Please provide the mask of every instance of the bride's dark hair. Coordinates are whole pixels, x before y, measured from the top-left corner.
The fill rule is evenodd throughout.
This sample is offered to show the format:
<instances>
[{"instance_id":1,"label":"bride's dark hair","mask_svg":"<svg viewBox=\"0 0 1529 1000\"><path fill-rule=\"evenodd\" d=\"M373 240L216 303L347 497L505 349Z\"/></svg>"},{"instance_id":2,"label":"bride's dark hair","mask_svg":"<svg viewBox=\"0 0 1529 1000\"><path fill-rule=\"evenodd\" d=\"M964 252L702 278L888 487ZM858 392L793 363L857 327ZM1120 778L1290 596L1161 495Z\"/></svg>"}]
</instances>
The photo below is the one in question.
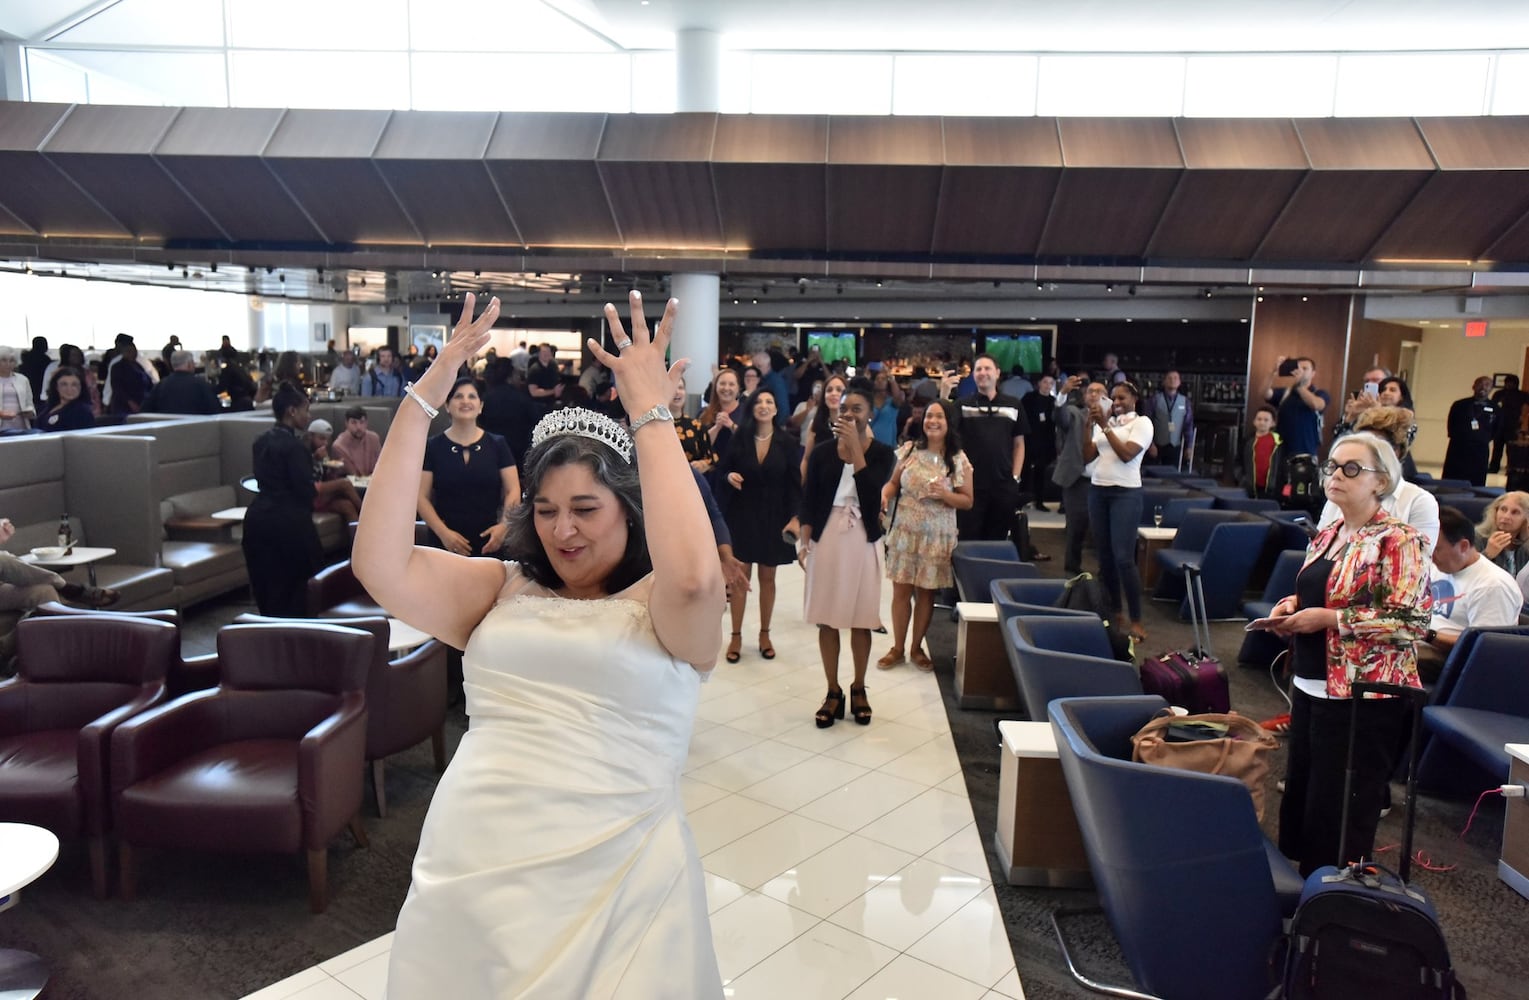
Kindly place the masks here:
<instances>
[{"instance_id":1,"label":"bride's dark hair","mask_svg":"<svg viewBox=\"0 0 1529 1000\"><path fill-rule=\"evenodd\" d=\"M524 575L548 589L557 589L564 583L555 571L535 529L533 501L546 474L553 468L575 463L587 465L597 481L611 490L623 507L628 524L628 540L623 556L605 582L606 593L614 594L626 589L652 571L652 563L647 547L639 481L635 460L629 463L607 445L592 438L566 434L551 438L531 450L521 465L522 498L510 509L504 548L505 557L518 562Z\"/></svg>"}]
</instances>

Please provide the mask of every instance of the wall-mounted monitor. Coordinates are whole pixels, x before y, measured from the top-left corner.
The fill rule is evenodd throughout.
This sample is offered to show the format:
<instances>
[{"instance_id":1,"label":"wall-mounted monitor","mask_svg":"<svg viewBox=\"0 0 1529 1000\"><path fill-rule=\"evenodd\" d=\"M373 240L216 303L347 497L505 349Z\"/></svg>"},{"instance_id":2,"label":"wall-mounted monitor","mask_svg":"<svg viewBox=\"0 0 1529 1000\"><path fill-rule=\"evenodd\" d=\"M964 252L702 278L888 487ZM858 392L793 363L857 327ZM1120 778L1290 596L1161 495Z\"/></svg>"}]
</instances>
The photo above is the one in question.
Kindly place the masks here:
<instances>
[{"instance_id":1,"label":"wall-mounted monitor","mask_svg":"<svg viewBox=\"0 0 1529 1000\"><path fill-rule=\"evenodd\" d=\"M857 364L858 336L853 332L809 331L807 335L807 348L809 352L816 348L820 353L822 360L826 365L840 359L845 359L850 366Z\"/></svg>"},{"instance_id":2,"label":"wall-mounted monitor","mask_svg":"<svg viewBox=\"0 0 1529 1000\"><path fill-rule=\"evenodd\" d=\"M1033 376L1041 370L1046 356L1051 353L1051 334L1029 333L1010 334L985 334L983 340L983 352L992 355L997 362L1002 376L1006 377L1016 365L1022 365L1026 373Z\"/></svg>"}]
</instances>

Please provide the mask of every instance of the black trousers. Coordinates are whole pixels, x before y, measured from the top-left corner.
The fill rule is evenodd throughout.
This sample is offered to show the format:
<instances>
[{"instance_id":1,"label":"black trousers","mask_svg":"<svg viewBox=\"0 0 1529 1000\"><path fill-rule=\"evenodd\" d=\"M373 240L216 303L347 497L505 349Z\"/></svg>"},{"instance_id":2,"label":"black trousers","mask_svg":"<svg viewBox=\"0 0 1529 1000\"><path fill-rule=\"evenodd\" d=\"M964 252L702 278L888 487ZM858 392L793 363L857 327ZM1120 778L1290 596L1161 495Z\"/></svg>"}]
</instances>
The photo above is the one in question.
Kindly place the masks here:
<instances>
[{"instance_id":1,"label":"black trousers","mask_svg":"<svg viewBox=\"0 0 1529 1000\"><path fill-rule=\"evenodd\" d=\"M1084 548L1089 526L1088 498L1092 481L1086 476L1080 476L1075 482L1062 490L1062 502L1065 513L1065 543L1064 570L1071 577L1083 572L1082 564Z\"/></svg>"},{"instance_id":2,"label":"black trousers","mask_svg":"<svg viewBox=\"0 0 1529 1000\"><path fill-rule=\"evenodd\" d=\"M1012 538L1019 495L1018 485L1010 478L1006 476L999 480L988 482L973 482L974 503L970 510L957 512L959 538L963 541L982 540L1006 540Z\"/></svg>"},{"instance_id":3,"label":"black trousers","mask_svg":"<svg viewBox=\"0 0 1529 1000\"><path fill-rule=\"evenodd\" d=\"M1352 703L1349 699L1321 699L1293 690L1285 792L1281 800L1278 844L1282 854L1296 861L1303 877L1321 867L1373 856L1375 834L1410 717L1406 703L1398 698L1363 699L1359 705L1355 743L1354 768L1347 828L1343 832L1344 848L1340 857L1339 841Z\"/></svg>"}]
</instances>

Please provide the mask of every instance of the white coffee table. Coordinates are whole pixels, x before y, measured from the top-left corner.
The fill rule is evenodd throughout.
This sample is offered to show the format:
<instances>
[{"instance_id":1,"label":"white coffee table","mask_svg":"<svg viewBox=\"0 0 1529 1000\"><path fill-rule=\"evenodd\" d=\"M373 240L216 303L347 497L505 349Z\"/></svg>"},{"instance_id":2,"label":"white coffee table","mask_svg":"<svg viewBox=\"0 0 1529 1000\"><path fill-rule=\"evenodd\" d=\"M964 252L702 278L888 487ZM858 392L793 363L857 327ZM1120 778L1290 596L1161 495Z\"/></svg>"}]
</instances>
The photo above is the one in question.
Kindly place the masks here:
<instances>
[{"instance_id":1,"label":"white coffee table","mask_svg":"<svg viewBox=\"0 0 1529 1000\"><path fill-rule=\"evenodd\" d=\"M248 510L248 506L239 506L212 512L209 516L213 519L232 522L241 522L245 519Z\"/></svg>"},{"instance_id":2,"label":"white coffee table","mask_svg":"<svg viewBox=\"0 0 1529 1000\"><path fill-rule=\"evenodd\" d=\"M59 841L53 833L41 827L16 823L0 823L0 912L16 904L18 891L34 881L51 867L58 855ZM47 968L40 957L30 952L13 949L0 949L0 998L7 1000L31 1000L41 994L49 979Z\"/></svg>"},{"instance_id":3,"label":"white coffee table","mask_svg":"<svg viewBox=\"0 0 1529 1000\"><path fill-rule=\"evenodd\" d=\"M83 565L86 569L89 582L92 587L97 585L96 574L94 564L117 555L116 548L103 547L75 546L71 551L64 555L51 559L43 559L30 554L21 558L36 565L55 570L69 570Z\"/></svg>"}]
</instances>

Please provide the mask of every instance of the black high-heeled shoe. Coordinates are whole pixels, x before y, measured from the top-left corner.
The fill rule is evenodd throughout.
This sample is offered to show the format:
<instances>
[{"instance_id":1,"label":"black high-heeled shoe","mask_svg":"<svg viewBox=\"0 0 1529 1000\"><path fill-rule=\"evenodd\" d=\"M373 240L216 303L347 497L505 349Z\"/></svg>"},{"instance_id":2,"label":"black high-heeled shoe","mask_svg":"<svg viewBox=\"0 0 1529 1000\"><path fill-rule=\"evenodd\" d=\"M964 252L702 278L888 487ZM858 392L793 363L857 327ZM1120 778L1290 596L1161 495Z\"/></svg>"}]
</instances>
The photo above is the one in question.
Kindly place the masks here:
<instances>
[{"instance_id":1,"label":"black high-heeled shoe","mask_svg":"<svg viewBox=\"0 0 1529 1000\"><path fill-rule=\"evenodd\" d=\"M762 628L759 634L759 652L764 659L770 660L775 658L776 652L769 637L770 630L767 628Z\"/></svg>"},{"instance_id":2,"label":"black high-heeled shoe","mask_svg":"<svg viewBox=\"0 0 1529 1000\"><path fill-rule=\"evenodd\" d=\"M741 632L735 631L731 633L731 639L725 655L726 662L735 663L739 662L741 655Z\"/></svg>"},{"instance_id":3,"label":"black high-heeled shoe","mask_svg":"<svg viewBox=\"0 0 1529 1000\"><path fill-rule=\"evenodd\" d=\"M864 686L852 686L850 690L851 714L857 724L862 725L868 725L872 716L872 710L869 705Z\"/></svg>"},{"instance_id":4,"label":"black high-heeled shoe","mask_svg":"<svg viewBox=\"0 0 1529 1000\"><path fill-rule=\"evenodd\" d=\"M829 691L822 706L815 715L816 726L821 729L831 727L835 720L842 720L845 716L845 695L843 689Z\"/></svg>"}]
</instances>

